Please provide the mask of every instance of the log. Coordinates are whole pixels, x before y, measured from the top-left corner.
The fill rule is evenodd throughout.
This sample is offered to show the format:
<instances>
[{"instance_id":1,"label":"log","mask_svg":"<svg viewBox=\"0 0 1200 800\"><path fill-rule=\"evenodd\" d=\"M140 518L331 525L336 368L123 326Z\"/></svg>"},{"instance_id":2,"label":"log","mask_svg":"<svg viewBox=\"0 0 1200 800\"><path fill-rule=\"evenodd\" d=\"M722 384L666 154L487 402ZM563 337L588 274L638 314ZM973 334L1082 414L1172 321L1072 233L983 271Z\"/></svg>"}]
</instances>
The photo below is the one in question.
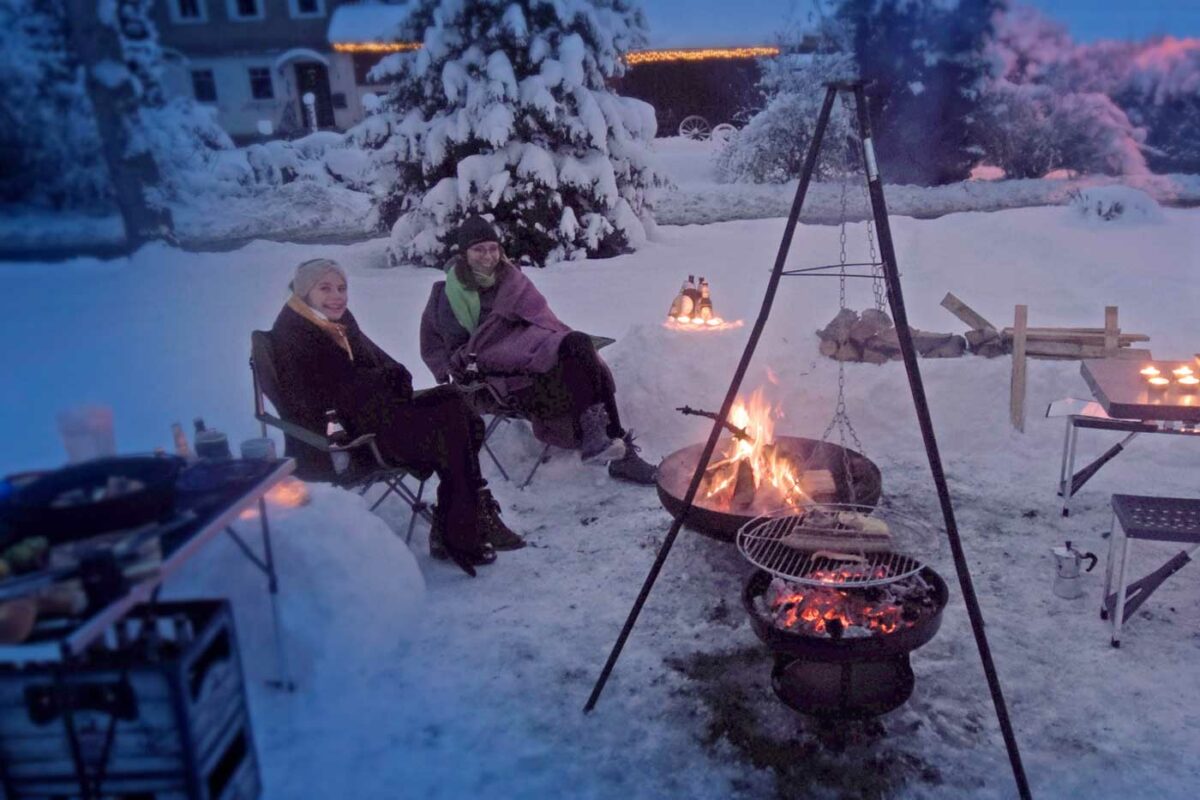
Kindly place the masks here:
<instances>
[{"instance_id":1,"label":"log","mask_svg":"<svg viewBox=\"0 0 1200 800\"><path fill-rule=\"evenodd\" d=\"M866 363L879 364L883 364L890 360L891 355L873 347L869 344L862 350L862 361Z\"/></svg>"},{"instance_id":2,"label":"log","mask_svg":"<svg viewBox=\"0 0 1200 800\"><path fill-rule=\"evenodd\" d=\"M837 491L836 483L830 470L806 470L801 475L800 482L804 491L812 497L819 494L828 495L835 495Z\"/></svg>"},{"instance_id":3,"label":"log","mask_svg":"<svg viewBox=\"0 0 1200 800\"><path fill-rule=\"evenodd\" d=\"M1105 342L1105 334L1101 329L1095 332L1069 329L1043 328L1029 328L1026 333L1027 341L1042 340L1075 342L1083 344L1095 344L1103 346ZM1150 336L1143 334L1132 334L1118 333L1119 346L1126 347L1133 343L1150 341ZM1003 337L1011 339L1013 334L1013 328L1005 328L1000 332Z\"/></svg>"},{"instance_id":4,"label":"log","mask_svg":"<svg viewBox=\"0 0 1200 800\"><path fill-rule=\"evenodd\" d=\"M973 352L977 351L980 347L991 342L998 342L1001 338L1001 334L994 329L990 329L973 330L969 331L964 335L968 346Z\"/></svg>"},{"instance_id":5,"label":"log","mask_svg":"<svg viewBox=\"0 0 1200 800\"><path fill-rule=\"evenodd\" d=\"M923 354L926 358L954 358L962 356L966 351L966 341L963 336L953 335L949 340Z\"/></svg>"},{"instance_id":6,"label":"log","mask_svg":"<svg viewBox=\"0 0 1200 800\"><path fill-rule=\"evenodd\" d=\"M1025 419L1024 405L1026 390L1026 333L1028 310L1027 305L1015 305L1012 372L1010 387L1010 422L1018 431L1023 432Z\"/></svg>"},{"instance_id":7,"label":"log","mask_svg":"<svg viewBox=\"0 0 1200 800\"><path fill-rule=\"evenodd\" d=\"M1114 357L1120 357L1124 349L1109 351L1101 342L1090 344L1066 341L1030 340L1026 345L1026 354L1033 356L1047 356L1063 358L1088 359Z\"/></svg>"},{"instance_id":8,"label":"log","mask_svg":"<svg viewBox=\"0 0 1200 800\"><path fill-rule=\"evenodd\" d=\"M835 341L831 339L822 339L819 344L819 352L824 356L833 358L839 349L839 344Z\"/></svg>"},{"instance_id":9,"label":"log","mask_svg":"<svg viewBox=\"0 0 1200 800\"><path fill-rule=\"evenodd\" d=\"M1108 355L1113 355L1119 346L1118 335L1119 331L1118 322L1118 306L1106 306L1105 311L1105 329L1103 347Z\"/></svg>"},{"instance_id":10,"label":"log","mask_svg":"<svg viewBox=\"0 0 1200 800\"><path fill-rule=\"evenodd\" d=\"M837 351L833 356L836 360L843 361L859 361L862 357L862 350L852 342L847 341L839 346Z\"/></svg>"},{"instance_id":11,"label":"log","mask_svg":"<svg viewBox=\"0 0 1200 800\"><path fill-rule=\"evenodd\" d=\"M849 309L841 309L835 317L824 329L817 331L817 335L823 340L831 340L841 344L848 341L851 327L859 318L857 313Z\"/></svg>"},{"instance_id":12,"label":"log","mask_svg":"<svg viewBox=\"0 0 1200 800\"><path fill-rule=\"evenodd\" d=\"M995 330L995 326L948 291L940 304L965 323L969 328L977 330L991 329Z\"/></svg>"},{"instance_id":13,"label":"log","mask_svg":"<svg viewBox=\"0 0 1200 800\"><path fill-rule=\"evenodd\" d=\"M746 460L742 460L737 463L736 470L736 478L732 495L731 504L736 508L743 508L749 506L753 501L757 490L752 465Z\"/></svg>"},{"instance_id":14,"label":"log","mask_svg":"<svg viewBox=\"0 0 1200 800\"><path fill-rule=\"evenodd\" d=\"M890 320L887 316L878 312L873 313L863 312L860 318L854 322L849 331L849 340L862 347L870 338L891 327Z\"/></svg>"}]
</instances>

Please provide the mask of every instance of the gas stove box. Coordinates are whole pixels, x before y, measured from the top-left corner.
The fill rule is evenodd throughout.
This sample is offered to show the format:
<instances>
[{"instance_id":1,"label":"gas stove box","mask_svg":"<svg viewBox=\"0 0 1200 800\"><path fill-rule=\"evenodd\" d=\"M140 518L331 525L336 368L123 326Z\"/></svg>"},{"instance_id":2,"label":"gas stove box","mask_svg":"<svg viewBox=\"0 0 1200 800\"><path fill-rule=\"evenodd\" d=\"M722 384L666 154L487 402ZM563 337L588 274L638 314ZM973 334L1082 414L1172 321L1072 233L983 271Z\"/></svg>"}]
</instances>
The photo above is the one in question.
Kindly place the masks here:
<instances>
[{"instance_id":1,"label":"gas stove box","mask_svg":"<svg viewBox=\"0 0 1200 800\"><path fill-rule=\"evenodd\" d=\"M44 800L73 798L137 798L147 800L249 800L260 797L261 787L235 627L229 604L222 599L156 603L139 607L113 629L106 645L92 649L80 664L0 669L0 797Z\"/></svg>"}]
</instances>

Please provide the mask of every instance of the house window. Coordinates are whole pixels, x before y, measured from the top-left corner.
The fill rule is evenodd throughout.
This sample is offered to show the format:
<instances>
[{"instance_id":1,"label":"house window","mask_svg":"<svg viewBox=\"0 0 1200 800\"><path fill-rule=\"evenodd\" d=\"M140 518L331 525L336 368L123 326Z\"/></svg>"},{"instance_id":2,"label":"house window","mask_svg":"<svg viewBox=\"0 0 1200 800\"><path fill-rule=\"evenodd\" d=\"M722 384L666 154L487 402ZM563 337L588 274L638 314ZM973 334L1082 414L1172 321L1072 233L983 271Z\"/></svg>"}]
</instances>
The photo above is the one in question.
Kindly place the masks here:
<instances>
[{"instance_id":1,"label":"house window","mask_svg":"<svg viewBox=\"0 0 1200 800\"><path fill-rule=\"evenodd\" d=\"M249 75L251 95L254 99L263 100L268 100L274 98L273 86L269 68L248 68Z\"/></svg>"},{"instance_id":2,"label":"house window","mask_svg":"<svg viewBox=\"0 0 1200 800\"><path fill-rule=\"evenodd\" d=\"M290 15L294 18L321 17L325 16L325 0L289 0L289 9Z\"/></svg>"},{"instance_id":3,"label":"house window","mask_svg":"<svg viewBox=\"0 0 1200 800\"><path fill-rule=\"evenodd\" d=\"M171 0L168 4L170 18L173 23L180 24L195 24L207 22L207 17L205 5L205 0Z\"/></svg>"},{"instance_id":4,"label":"house window","mask_svg":"<svg viewBox=\"0 0 1200 800\"><path fill-rule=\"evenodd\" d=\"M226 0L229 17L234 21L257 20L264 18L263 5L263 0Z\"/></svg>"},{"instance_id":5,"label":"house window","mask_svg":"<svg viewBox=\"0 0 1200 800\"><path fill-rule=\"evenodd\" d=\"M197 101L202 102L215 103L217 100L217 94L214 74L212 70L192 70L191 74L194 96Z\"/></svg>"},{"instance_id":6,"label":"house window","mask_svg":"<svg viewBox=\"0 0 1200 800\"><path fill-rule=\"evenodd\" d=\"M381 61L384 55L368 53L357 53L352 55L356 85L362 86L375 85L367 76L368 72Z\"/></svg>"}]
</instances>

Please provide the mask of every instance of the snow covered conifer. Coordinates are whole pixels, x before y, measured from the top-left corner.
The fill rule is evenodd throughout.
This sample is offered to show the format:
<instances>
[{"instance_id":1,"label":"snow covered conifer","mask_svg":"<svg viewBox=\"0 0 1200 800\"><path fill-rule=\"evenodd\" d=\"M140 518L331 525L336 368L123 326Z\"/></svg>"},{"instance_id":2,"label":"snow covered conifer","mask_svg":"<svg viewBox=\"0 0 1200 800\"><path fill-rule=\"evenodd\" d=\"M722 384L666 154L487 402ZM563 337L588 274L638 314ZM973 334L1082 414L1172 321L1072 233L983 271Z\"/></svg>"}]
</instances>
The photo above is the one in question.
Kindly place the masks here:
<instances>
[{"instance_id":1,"label":"snow covered conifer","mask_svg":"<svg viewBox=\"0 0 1200 800\"><path fill-rule=\"evenodd\" d=\"M652 189L662 182L645 147L657 128L652 106L616 95L605 82L624 73L624 54L644 39L644 20L630 0L418 0L399 35L423 43L419 52L390 55L375 72L393 83L382 113L389 123L386 139L377 142L380 157L394 165L395 181L381 201L381 222L392 225L391 260L441 266L449 255L456 226L471 213L492 213L508 252L536 265L562 259L612 255L643 242L652 219ZM377 131L378 123L369 118L363 125Z\"/></svg>"}]
</instances>

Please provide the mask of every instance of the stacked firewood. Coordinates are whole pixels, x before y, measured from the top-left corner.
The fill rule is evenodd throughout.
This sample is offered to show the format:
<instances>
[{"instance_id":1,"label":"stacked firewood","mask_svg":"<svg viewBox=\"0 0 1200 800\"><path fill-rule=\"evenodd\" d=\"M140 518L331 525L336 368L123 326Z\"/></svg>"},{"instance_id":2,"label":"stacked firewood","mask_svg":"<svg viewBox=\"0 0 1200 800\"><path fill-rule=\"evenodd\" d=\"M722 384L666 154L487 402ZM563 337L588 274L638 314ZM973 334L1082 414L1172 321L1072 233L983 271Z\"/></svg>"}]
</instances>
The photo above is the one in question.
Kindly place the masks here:
<instances>
[{"instance_id":1,"label":"stacked firewood","mask_svg":"<svg viewBox=\"0 0 1200 800\"><path fill-rule=\"evenodd\" d=\"M898 333L891 319L885 312L875 309L867 309L860 313L843 308L826 327L816 332L820 340L819 348L822 355L841 361L850 361L880 364L901 358ZM909 330L919 356L931 358L959 357L967 350L967 339L956 334L921 331L910 326Z\"/></svg>"}]
</instances>

